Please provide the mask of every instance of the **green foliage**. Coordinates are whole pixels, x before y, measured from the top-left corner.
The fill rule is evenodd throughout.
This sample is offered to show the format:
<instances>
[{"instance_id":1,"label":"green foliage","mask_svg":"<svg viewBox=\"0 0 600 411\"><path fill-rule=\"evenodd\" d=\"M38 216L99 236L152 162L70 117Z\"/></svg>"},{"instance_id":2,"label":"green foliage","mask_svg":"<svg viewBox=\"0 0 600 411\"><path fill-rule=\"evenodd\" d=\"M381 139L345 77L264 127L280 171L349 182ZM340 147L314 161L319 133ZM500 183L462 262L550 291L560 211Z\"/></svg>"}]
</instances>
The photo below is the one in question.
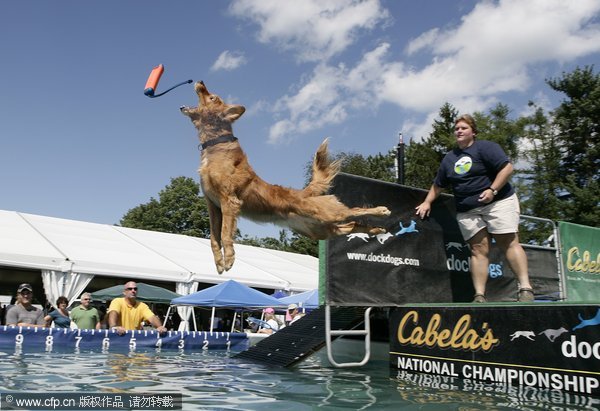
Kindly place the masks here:
<instances>
[{"instance_id":1,"label":"green foliage","mask_svg":"<svg viewBox=\"0 0 600 411\"><path fill-rule=\"evenodd\" d=\"M350 174L357 175L390 182L396 182L395 169L395 163L396 153L391 149L386 155L379 153L375 155L370 155L366 157L355 153L347 153L341 152L333 156L335 160L341 160L341 171Z\"/></svg>"},{"instance_id":2,"label":"green foliage","mask_svg":"<svg viewBox=\"0 0 600 411\"><path fill-rule=\"evenodd\" d=\"M562 156L560 167L560 181L568 195L565 201L565 220L586 225L597 226L600 219L600 112L600 74L593 72L593 66L587 66L583 68L578 68L570 73L563 73L561 78L547 80L548 84L556 91L562 92L566 97L554 112L554 124Z\"/></svg>"},{"instance_id":3,"label":"green foliage","mask_svg":"<svg viewBox=\"0 0 600 411\"><path fill-rule=\"evenodd\" d=\"M518 121L509 119L510 110L506 105L499 103L489 111L488 115L479 112L473 113L478 129L477 139L493 141L499 144L511 159L515 162L518 158L518 141L521 135L522 128Z\"/></svg>"},{"instance_id":4,"label":"green foliage","mask_svg":"<svg viewBox=\"0 0 600 411\"><path fill-rule=\"evenodd\" d=\"M522 214L532 216L554 220L562 219L562 202L558 196L560 192L559 175L560 153L550 119L545 114L543 110L530 101L529 106L535 109L532 115L523 117L518 120L520 126L523 130L522 136L523 140L520 157L526 161L527 169L516 169L512 182L519 194ZM542 244L552 233L552 227L547 224L532 222L526 222L526 229L521 229L520 240L525 243Z\"/></svg>"},{"instance_id":5,"label":"green foliage","mask_svg":"<svg viewBox=\"0 0 600 411\"><path fill-rule=\"evenodd\" d=\"M199 195L200 187L193 179L185 177L171 178L171 183L160 191L158 200L151 198L149 202L138 206L129 210L120 221L120 225L126 227L179 234L187 235L205 238L209 238L209 218L205 199Z\"/></svg>"},{"instance_id":6,"label":"green foliage","mask_svg":"<svg viewBox=\"0 0 600 411\"><path fill-rule=\"evenodd\" d=\"M260 238L245 236L238 240L238 243L248 245L265 248L274 249L276 250L311 255L318 258L318 240L313 240L309 238L284 229L279 232L279 237L278 239L271 237Z\"/></svg>"},{"instance_id":7,"label":"green foliage","mask_svg":"<svg viewBox=\"0 0 600 411\"><path fill-rule=\"evenodd\" d=\"M432 131L429 136L421 142L415 142L411 140L410 144L406 147L405 170L405 184L411 186L425 189L429 189L432 184L440 164L445 154L455 146L454 127L455 120L458 116L458 111L449 103L445 103L440 109L438 116L434 121L432 125Z\"/></svg>"},{"instance_id":8,"label":"green foliage","mask_svg":"<svg viewBox=\"0 0 600 411\"><path fill-rule=\"evenodd\" d=\"M450 103L446 102L440 109L438 116L434 121L432 125L432 131L429 136L425 141L425 144L436 153L436 157L440 162L448 151L455 147L456 141L454 134L454 124L459 115L458 111Z\"/></svg>"},{"instance_id":9,"label":"green foliage","mask_svg":"<svg viewBox=\"0 0 600 411\"><path fill-rule=\"evenodd\" d=\"M405 171L404 184L406 185L424 189L429 189L432 184L441 160L439 153L434 150L427 142L421 143L412 141L406 146L405 153Z\"/></svg>"}]
</instances>

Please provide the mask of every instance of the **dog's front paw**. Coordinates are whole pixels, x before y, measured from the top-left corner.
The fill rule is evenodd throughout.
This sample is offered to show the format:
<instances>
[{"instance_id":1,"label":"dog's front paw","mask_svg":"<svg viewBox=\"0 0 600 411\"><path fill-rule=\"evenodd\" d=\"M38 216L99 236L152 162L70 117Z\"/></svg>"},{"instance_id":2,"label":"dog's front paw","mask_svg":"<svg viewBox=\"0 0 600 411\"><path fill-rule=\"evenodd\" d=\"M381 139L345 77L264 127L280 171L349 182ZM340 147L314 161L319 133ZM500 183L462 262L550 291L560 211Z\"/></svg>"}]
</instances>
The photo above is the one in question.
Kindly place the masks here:
<instances>
[{"instance_id":1,"label":"dog's front paw","mask_svg":"<svg viewBox=\"0 0 600 411\"><path fill-rule=\"evenodd\" d=\"M391 215L391 211L388 208L384 206L379 206L381 207L377 207L373 210L376 212L376 215L387 216Z\"/></svg>"}]
</instances>

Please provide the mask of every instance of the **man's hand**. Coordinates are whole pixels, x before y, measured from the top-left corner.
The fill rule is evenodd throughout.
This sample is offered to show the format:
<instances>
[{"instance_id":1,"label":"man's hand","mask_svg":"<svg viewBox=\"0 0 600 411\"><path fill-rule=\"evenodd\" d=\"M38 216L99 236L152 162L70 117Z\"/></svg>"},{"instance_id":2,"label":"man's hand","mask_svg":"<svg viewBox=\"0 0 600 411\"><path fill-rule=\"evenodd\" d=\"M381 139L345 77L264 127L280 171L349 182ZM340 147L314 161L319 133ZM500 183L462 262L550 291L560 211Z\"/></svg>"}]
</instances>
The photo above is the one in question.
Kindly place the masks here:
<instances>
[{"instance_id":1,"label":"man's hand","mask_svg":"<svg viewBox=\"0 0 600 411\"><path fill-rule=\"evenodd\" d=\"M120 335L121 335L125 334L126 330L124 327L120 326L115 326L110 328L115 331Z\"/></svg>"}]
</instances>

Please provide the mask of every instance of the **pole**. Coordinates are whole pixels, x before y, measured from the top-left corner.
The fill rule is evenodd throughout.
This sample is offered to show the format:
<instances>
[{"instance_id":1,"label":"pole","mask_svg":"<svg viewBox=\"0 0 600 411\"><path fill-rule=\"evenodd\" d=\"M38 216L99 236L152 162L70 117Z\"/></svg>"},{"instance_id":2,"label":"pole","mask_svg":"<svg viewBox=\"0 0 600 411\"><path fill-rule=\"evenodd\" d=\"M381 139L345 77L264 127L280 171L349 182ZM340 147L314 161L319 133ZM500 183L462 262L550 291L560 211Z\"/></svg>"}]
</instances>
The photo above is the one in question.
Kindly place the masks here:
<instances>
[{"instance_id":1,"label":"pole","mask_svg":"<svg viewBox=\"0 0 600 411\"><path fill-rule=\"evenodd\" d=\"M397 148L397 156L396 160L397 166L397 184L404 184L404 152L405 146L402 133L400 131L399 136L399 142Z\"/></svg>"}]
</instances>

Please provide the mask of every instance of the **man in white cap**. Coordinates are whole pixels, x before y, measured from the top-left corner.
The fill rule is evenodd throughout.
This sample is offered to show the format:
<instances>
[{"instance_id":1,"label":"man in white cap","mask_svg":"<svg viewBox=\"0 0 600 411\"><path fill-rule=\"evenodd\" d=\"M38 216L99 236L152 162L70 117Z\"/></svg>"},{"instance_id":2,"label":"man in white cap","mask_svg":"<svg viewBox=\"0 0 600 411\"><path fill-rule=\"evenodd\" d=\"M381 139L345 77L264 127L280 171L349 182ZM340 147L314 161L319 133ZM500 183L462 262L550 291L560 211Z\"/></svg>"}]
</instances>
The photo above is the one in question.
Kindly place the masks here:
<instances>
[{"instance_id":1,"label":"man in white cap","mask_svg":"<svg viewBox=\"0 0 600 411\"><path fill-rule=\"evenodd\" d=\"M44 327L46 324L44 317L43 311L37 308L32 305L33 297L33 289L31 285L27 283L22 283L17 290L17 303L6 313L6 321L7 325L17 326L40 327Z\"/></svg>"},{"instance_id":2,"label":"man in white cap","mask_svg":"<svg viewBox=\"0 0 600 411\"><path fill-rule=\"evenodd\" d=\"M289 305L287 310L289 315L291 319L288 324L291 325L296 321L301 318L301 316L298 310L298 306L293 303Z\"/></svg>"}]
</instances>

